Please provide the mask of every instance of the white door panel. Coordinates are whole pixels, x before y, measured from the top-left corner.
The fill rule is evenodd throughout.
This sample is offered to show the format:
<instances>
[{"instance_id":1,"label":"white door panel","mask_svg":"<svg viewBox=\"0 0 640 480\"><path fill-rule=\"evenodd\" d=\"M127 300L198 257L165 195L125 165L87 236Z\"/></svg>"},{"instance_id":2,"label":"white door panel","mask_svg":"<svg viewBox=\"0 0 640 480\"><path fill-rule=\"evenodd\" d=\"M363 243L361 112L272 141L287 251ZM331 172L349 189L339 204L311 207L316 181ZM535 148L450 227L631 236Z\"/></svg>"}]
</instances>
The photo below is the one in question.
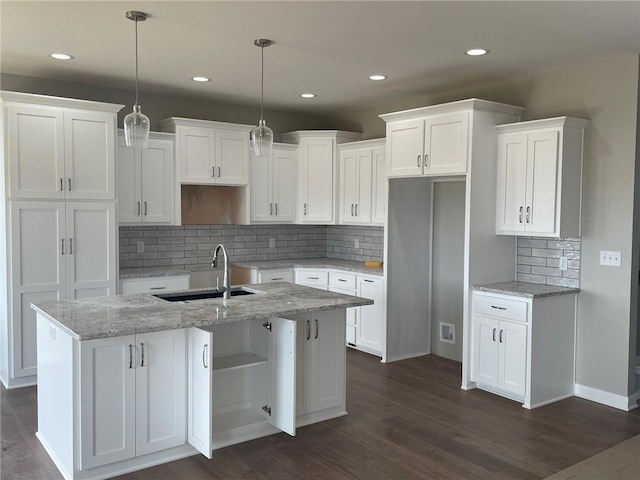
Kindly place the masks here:
<instances>
[{"instance_id":1,"label":"white door panel","mask_svg":"<svg viewBox=\"0 0 640 480\"><path fill-rule=\"evenodd\" d=\"M187 442L208 458L212 459L212 437L213 394L212 390L213 384L213 333L195 328L189 328L188 333L188 343L187 360L188 364L187 427Z\"/></svg>"},{"instance_id":2,"label":"white door panel","mask_svg":"<svg viewBox=\"0 0 640 480\"><path fill-rule=\"evenodd\" d=\"M295 436L296 418L296 321L275 317L268 320L272 325L268 359L270 378L270 393L269 404L272 412L268 418L268 422L290 435Z\"/></svg>"}]
</instances>

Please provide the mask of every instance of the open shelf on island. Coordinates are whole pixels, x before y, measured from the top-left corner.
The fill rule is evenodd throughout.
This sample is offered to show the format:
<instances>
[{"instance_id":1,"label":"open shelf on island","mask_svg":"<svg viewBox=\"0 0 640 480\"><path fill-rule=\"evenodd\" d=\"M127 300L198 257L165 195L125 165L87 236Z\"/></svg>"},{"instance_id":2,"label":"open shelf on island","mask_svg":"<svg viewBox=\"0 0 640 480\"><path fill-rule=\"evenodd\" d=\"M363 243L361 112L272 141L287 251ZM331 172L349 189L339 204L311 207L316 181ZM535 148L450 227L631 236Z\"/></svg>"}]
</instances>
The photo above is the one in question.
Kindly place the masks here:
<instances>
[{"instance_id":1,"label":"open shelf on island","mask_svg":"<svg viewBox=\"0 0 640 480\"><path fill-rule=\"evenodd\" d=\"M243 353L213 358L213 371L228 370L242 368L263 364L265 364L267 360L254 354L246 352L247 353Z\"/></svg>"}]
</instances>

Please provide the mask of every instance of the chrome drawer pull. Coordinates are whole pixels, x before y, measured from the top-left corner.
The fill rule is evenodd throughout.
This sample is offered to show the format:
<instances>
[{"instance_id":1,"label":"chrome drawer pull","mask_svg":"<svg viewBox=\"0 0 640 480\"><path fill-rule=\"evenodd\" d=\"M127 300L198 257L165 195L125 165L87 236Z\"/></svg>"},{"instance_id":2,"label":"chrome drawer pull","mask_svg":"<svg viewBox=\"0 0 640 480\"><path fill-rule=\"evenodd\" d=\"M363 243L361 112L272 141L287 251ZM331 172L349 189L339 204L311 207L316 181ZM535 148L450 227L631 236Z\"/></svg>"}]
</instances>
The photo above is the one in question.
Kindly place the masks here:
<instances>
[{"instance_id":1,"label":"chrome drawer pull","mask_svg":"<svg viewBox=\"0 0 640 480\"><path fill-rule=\"evenodd\" d=\"M307 326L307 340L310 340L310 332L311 328L310 321L308 320L306 320Z\"/></svg>"},{"instance_id":2,"label":"chrome drawer pull","mask_svg":"<svg viewBox=\"0 0 640 480\"><path fill-rule=\"evenodd\" d=\"M315 319L316 328L315 339L318 339L319 331L319 324L318 319Z\"/></svg>"},{"instance_id":3,"label":"chrome drawer pull","mask_svg":"<svg viewBox=\"0 0 640 480\"><path fill-rule=\"evenodd\" d=\"M140 344L141 346L141 367L144 367L144 343L141 342Z\"/></svg>"},{"instance_id":4,"label":"chrome drawer pull","mask_svg":"<svg viewBox=\"0 0 640 480\"><path fill-rule=\"evenodd\" d=\"M492 339L495 343L496 339L496 330L498 329L494 328L493 327L492 335Z\"/></svg>"},{"instance_id":5,"label":"chrome drawer pull","mask_svg":"<svg viewBox=\"0 0 640 480\"><path fill-rule=\"evenodd\" d=\"M499 338L499 342L502 343L503 343L503 332L505 331L501 330L500 331Z\"/></svg>"},{"instance_id":6,"label":"chrome drawer pull","mask_svg":"<svg viewBox=\"0 0 640 480\"><path fill-rule=\"evenodd\" d=\"M205 369L208 368L206 361L206 358L205 354L208 348L208 344L205 344L203 347L203 352L202 356L203 366Z\"/></svg>"},{"instance_id":7,"label":"chrome drawer pull","mask_svg":"<svg viewBox=\"0 0 640 480\"><path fill-rule=\"evenodd\" d=\"M501 307L493 305L491 305L492 310L493 309L502 310L506 311L508 309L505 307Z\"/></svg>"},{"instance_id":8,"label":"chrome drawer pull","mask_svg":"<svg viewBox=\"0 0 640 480\"><path fill-rule=\"evenodd\" d=\"M167 287L161 286L163 287L150 287L149 290L163 290Z\"/></svg>"}]
</instances>

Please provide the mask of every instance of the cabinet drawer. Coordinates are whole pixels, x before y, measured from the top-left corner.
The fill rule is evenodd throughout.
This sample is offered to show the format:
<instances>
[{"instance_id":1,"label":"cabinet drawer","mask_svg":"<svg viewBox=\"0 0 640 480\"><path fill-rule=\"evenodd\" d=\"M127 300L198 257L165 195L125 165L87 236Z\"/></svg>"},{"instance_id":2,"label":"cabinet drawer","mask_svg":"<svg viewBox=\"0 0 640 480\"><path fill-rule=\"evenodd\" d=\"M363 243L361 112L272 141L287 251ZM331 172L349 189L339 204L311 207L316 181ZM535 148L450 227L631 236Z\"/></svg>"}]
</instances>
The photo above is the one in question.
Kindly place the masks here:
<instances>
[{"instance_id":1,"label":"cabinet drawer","mask_svg":"<svg viewBox=\"0 0 640 480\"><path fill-rule=\"evenodd\" d=\"M499 296L488 296L475 294L473 298L473 312L476 313L489 316L525 322L527 321L527 315L528 303L524 301L513 300L508 298L504 298Z\"/></svg>"},{"instance_id":2,"label":"cabinet drawer","mask_svg":"<svg viewBox=\"0 0 640 480\"><path fill-rule=\"evenodd\" d=\"M339 272L329 272L329 284L331 287L335 287L343 289L356 289L356 275L352 274L345 273Z\"/></svg>"},{"instance_id":3,"label":"cabinet drawer","mask_svg":"<svg viewBox=\"0 0 640 480\"><path fill-rule=\"evenodd\" d=\"M328 286L328 271L295 271L295 283L297 284L313 286Z\"/></svg>"},{"instance_id":4,"label":"cabinet drawer","mask_svg":"<svg viewBox=\"0 0 640 480\"><path fill-rule=\"evenodd\" d=\"M189 275L179 275L181 276L159 277L155 277L136 279L126 279L121 281L121 291L123 295L131 294L150 293L183 290L189 289Z\"/></svg>"},{"instance_id":5,"label":"cabinet drawer","mask_svg":"<svg viewBox=\"0 0 640 480\"><path fill-rule=\"evenodd\" d=\"M294 275L292 270L274 270L268 271L260 272L259 277L259 283L287 282L293 283L294 279Z\"/></svg>"}]
</instances>

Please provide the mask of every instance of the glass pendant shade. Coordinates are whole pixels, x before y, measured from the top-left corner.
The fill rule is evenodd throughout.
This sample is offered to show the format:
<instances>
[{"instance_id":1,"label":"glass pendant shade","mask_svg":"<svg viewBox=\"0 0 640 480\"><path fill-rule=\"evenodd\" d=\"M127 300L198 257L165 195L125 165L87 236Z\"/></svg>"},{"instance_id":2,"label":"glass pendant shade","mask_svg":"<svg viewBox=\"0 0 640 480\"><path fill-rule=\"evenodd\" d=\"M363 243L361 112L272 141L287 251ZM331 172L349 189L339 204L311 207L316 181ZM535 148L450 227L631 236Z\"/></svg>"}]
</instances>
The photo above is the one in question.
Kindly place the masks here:
<instances>
[{"instance_id":1,"label":"glass pendant shade","mask_svg":"<svg viewBox=\"0 0 640 480\"><path fill-rule=\"evenodd\" d=\"M134 147L147 148L148 144L150 128L150 122L148 117L142 113L140 105L136 104L133 107L133 111L124 117L124 123L125 141L127 146Z\"/></svg>"},{"instance_id":2,"label":"glass pendant shade","mask_svg":"<svg viewBox=\"0 0 640 480\"><path fill-rule=\"evenodd\" d=\"M258 126L251 131L251 137L254 147L255 156L270 156L271 154L273 142L273 131L268 127L263 119L261 119Z\"/></svg>"}]
</instances>

